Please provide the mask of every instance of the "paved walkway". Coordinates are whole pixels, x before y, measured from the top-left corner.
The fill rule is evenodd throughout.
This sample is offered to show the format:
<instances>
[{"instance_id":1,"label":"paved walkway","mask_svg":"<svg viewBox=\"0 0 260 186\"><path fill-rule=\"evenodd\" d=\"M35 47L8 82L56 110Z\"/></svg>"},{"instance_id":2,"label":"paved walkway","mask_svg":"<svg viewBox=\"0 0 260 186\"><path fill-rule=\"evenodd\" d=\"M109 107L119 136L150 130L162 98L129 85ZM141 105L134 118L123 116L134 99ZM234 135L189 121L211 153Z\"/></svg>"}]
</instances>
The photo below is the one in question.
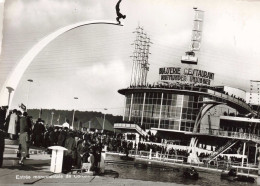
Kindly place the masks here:
<instances>
[{"instance_id":1,"label":"paved walkway","mask_svg":"<svg viewBox=\"0 0 260 186\"><path fill-rule=\"evenodd\" d=\"M34 165L26 166L6 167L0 168L0 186L11 185L31 184L36 185L54 185L58 186L65 185L108 185L119 186L123 185L130 186L162 186L180 186L181 184L158 182L145 181L128 179L123 179L117 178L111 174L102 176L89 176L84 173L78 174L54 174L49 171L49 163L44 165Z\"/></svg>"}]
</instances>

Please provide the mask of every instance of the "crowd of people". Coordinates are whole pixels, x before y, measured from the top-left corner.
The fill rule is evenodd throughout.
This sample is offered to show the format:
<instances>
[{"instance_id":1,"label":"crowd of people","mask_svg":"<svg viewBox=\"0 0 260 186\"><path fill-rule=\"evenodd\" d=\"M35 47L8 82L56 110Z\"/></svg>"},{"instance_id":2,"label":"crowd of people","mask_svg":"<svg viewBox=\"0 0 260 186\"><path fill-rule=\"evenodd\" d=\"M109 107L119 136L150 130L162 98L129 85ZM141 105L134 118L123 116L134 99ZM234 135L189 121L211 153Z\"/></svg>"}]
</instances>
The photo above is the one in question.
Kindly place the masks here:
<instances>
[{"instance_id":1,"label":"crowd of people","mask_svg":"<svg viewBox=\"0 0 260 186\"><path fill-rule=\"evenodd\" d=\"M68 149L64 154L64 159L63 172L70 172L73 166L79 169L83 163L90 163L90 170L97 171L100 163L101 153L102 148L106 145L108 151L128 154L129 150L148 151L152 150L154 152L158 151L162 153L166 153L166 148L162 146L151 143L143 143L146 142L158 142L162 140L159 137L155 136L149 132L147 136L140 136L140 142L138 144L125 140L122 134L108 133L104 134L97 131L88 131L84 132L75 130L73 131L64 126L64 128L45 125L42 119L38 118L34 124L32 117L26 112L22 112L15 109L9 112L9 114L6 119L2 128L8 135L9 139L18 139L19 135L19 154L21 158L19 163L23 164L25 159L29 157L29 147L31 146L47 148L55 145L62 146ZM177 154L172 149L169 154ZM128 140L132 136L128 135ZM133 140L136 135L132 135Z\"/></svg>"},{"instance_id":2,"label":"crowd of people","mask_svg":"<svg viewBox=\"0 0 260 186\"><path fill-rule=\"evenodd\" d=\"M165 144L161 144L162 140L159 136L152 134L149 130L147 136L140 136L138 144L134 142L136 136L133 134L129 134L126 138L123 134L109 133L102 133L99 131L73 131L66 127L45 125L43 119L38 118L34 124L33 119L27 112L22 112L15 109L10 112L4 121L1 121L2 115L6 113L6 108L1 108L0 113L0 142L1 140L0 149L1 154L4 148L3 136L6 136L11 139L19 139L19 148L20 164L23 164L25 159L29 157L29 148L31 145L46 149L51 146L62 146L69 150L64 152L64 161L63 172L70 172L73 166L79 169L81 168L83 163L89 163L90 165L89 170L93 171L97 171L99 167L101 158L101 152L105 145L108 151L128 154L129 150L142 151L146 151L159 152L163 154L174 155L188 157L189 154L187 150L167 149ZM201 153L197 156L202 159L209 156L211 153ZM0 153L0 165L2 161L3 157ZM232 151L231 153L236 153Z\"/></svg>"}]
</instances>

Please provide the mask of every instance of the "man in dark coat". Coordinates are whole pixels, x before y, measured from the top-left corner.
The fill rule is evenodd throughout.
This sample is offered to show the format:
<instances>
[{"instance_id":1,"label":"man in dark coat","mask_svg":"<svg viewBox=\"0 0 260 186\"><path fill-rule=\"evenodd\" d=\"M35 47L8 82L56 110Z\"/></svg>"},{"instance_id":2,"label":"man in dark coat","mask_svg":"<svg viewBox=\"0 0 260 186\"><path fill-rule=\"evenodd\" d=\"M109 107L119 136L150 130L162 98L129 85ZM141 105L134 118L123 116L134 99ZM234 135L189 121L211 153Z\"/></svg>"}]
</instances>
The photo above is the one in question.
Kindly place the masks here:
<instances>
[{"instance_id":1,"label":"man in dark coat","mask_svg":"<svg viewBox=\"0 0 260 186\"><path fill-rule=\"evenodd\" d=\"M0 169L2 167L3 161L3 156L5 145L5 131L3 130L4 128L2 124L0 127Z\"/></svg>"},{"instance_id":2,"label":"man in dark coat","mask_svg":"<svg viewBox=\"0 0 260 186\"><path fill-rule=\"evenodd\" d=\"M58 138L60 134L61 130L60 128L55 127L54 132L54 144L57 145L58 143Z\"/></svg>"},{"instance_id":3,"label":"man in dark coat","mask_svg":"<svg viewBox=\"0 0 260 186\"><path fill-rule=\"evenodd\" d=\"M51 127L49 129L49 144L50 146L54 146L55 144L55 134L54 130L58 130L56 129L55 129Z\"/></svg>"},{"instance_id":4,"label":"man in dark coat","mask_svg":"<svg viewBox=\"0 0 260 186\"><path fill-rule=\"evenodd\" d=\"M63 166L63 172L65 173L70 172L72 167L73 161L75 159L76 147L76 142L74 138L73 137L73 133L71 132L69 132L65 141L65 145L64 146L67 150L68 151L64 151Z\"/></svg>"},{"instance_id":5,"label":"man in dark coat","mask_svg":"<svg viewBox=\"0 0 260 186\"><path fill-rule=\"evenodd\" d=\"M67 135L68 128L66 126L60 133L58 137L58 140L57 145L59 146L63 146L64 148L65 142Z\"/></svg>"},{"instance_id":6,"label":"man in dark coat","mask_svg":"<svg viewBox=\"0 0 260 186\"><path fill-rule=\"evenodd\" d=\"M4 123L5 125L6 112L8 107L0 107L0 127L3 128Z\"/></svg>"},{"instance_id":7,"label":"man in dark coat","mask_svg":"<svg viewBox=\"0 0 260 186\"><path fill-rule=\"evenodd\" d=\"M42 121L39 117L38 120L37 120L35 125L34 126L33 131L34 141L34 145L37 146L41 146L42 144L44 132L45 129L42 123Z\"/></svg>"}]
</instances>

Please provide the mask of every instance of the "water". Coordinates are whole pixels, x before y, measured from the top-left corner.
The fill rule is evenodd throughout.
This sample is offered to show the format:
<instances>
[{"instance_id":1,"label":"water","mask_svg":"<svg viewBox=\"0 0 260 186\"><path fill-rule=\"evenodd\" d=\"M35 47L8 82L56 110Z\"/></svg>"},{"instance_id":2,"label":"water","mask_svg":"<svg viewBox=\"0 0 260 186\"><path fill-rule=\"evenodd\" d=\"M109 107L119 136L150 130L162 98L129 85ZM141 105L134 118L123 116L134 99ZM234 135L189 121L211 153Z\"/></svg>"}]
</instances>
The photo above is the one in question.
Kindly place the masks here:
<instances>
[{"instance_id":1,"label":"water","mask_svg":"<svg viewBox=\"0 0 260 186\"><path fill-rule=\"evenodd\" d=\"M169 167L156 165L146 164L148 163L143 161L141 165L140 162L131 162L129 161L124 164L110 164L106 165L106 170L111 170L119 173L118 178L130 179L141 180L146 181L169 182L188 185L192 184L193 185L198 185L207 186L211 185L232 186L242 185L255 186L258 184L254 183L250 183L233 181L223 180L220 177L220 172L208 172L204 170L202 171L198 170L199 176L199 180L192 180L183 178L182 173L183 175L183 167ZM108 154L107 159L112 160L120 160L118 157L109 155Z\"/></svg>"}]
</instances>

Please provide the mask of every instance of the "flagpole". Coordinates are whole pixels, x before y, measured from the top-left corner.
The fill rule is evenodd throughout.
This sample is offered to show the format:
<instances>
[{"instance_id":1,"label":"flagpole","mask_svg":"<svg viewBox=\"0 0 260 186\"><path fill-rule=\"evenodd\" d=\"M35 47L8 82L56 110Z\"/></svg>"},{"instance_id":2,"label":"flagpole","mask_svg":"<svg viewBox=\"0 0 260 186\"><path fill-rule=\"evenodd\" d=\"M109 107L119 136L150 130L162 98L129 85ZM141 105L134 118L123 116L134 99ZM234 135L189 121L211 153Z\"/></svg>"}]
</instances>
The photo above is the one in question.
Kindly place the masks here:
<instances>
[{"instance_id":1,"label":"flagpole","mask_svg":"<svg viewBox=\"0 0 260 186\"><path fill-rule=\"evenodd\" d=\"M39 112L39 118L41 118L42 113L42 109L40 109Z\"/></svg>"},{"instance_id":2,"label":"flagpole","mask_svg":"<svg viewBox=\"0 0 260 186\"><path fill-rule=\"evenodd\" d=\"M58 122L58 126L59 124L60 119L60 115L59 113Z\"/></svg>"}]
</instances>

